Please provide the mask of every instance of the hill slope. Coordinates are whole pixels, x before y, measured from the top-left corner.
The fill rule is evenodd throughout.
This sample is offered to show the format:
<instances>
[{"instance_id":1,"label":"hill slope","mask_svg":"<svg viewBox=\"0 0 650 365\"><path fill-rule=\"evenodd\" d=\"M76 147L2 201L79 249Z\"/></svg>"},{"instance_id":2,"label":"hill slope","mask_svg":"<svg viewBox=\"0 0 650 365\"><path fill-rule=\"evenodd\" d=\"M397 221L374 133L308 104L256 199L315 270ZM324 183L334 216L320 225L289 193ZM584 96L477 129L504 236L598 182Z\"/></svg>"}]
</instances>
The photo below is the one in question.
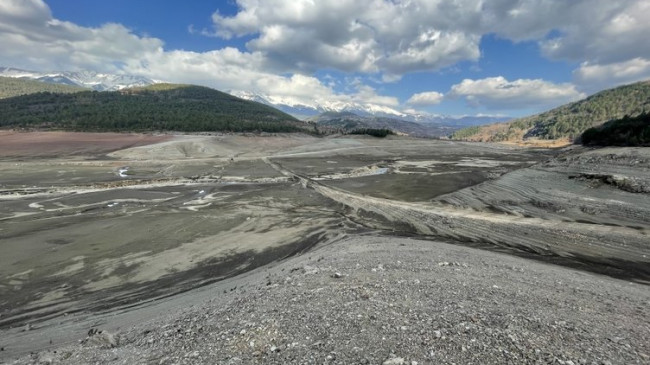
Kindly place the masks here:
<instances>
[{"instance_id":1,"label":"hill slope","mask_svg":"<svg viewBox=\"0 0 650 365\"><path fill-rule=\"evenodd\" d=\"M624 116L624 118L610 121L600 126L588 129L581 135L581 142L586 145L609 146L650 146L650 114L645 112L635 117Z\"/></svg>"},{"instance_id":2,"label":"hill slope","mask_svg":"<svg viewBox=\"0 0 650 365\"><path fill-rule=\"evenodd\" d=\"M244 100L210 88L188 85L156 84L150 86L111 92L84 91L72 94L43 92L0 100L0 127L39 128L50 128L89 131L139 131L168 130L193 132L202 131L228 131L239 132L250 131L287 132L304 131L309 125L268 106Z\"/></svg>"},{"instance_id":3,"label":"hill slope","mask_svg":"<svg viewBox=\"0 0 650 365\"><path fill-rule=\"evenodd\" d=\"M572 140L577 138L587 129L596 126L613 119L619 119L626 115L635 116L650 109L650 80L636 83L602 91L580 101L564 105L546 112L532 116L513 120L509 122L477 127L466 128L453 133L452 138L461 140L498 142L503 141L519 141L527 138L554 139L567 138Z\"/></svg>"},{"instance_id":4,"label":"hill slope","mask_svg":"<svg viewBox=\"0 0 650 365\"><path fill-rule=\"evenodd\" d=\"M38 81L21 79L0 76L0 99L42 92L65 93L72 93L86 90L84 88L73 86L57 84L52 84Z\"/></svg>"},{"instance_id":5,"label":"hill slope","mask_svg":"<svg viewBox=\"0 0 650 365\"><path fill-rule=\"evenodd\" d=\"M453 127L437 125L438 124L422 124L404 120L393 118L370 116L362 116L349 112L326 112L317 116L309 118L308 120L316 123L320 128L334 130L339 130L345 132L350 132L363 129L387 129L399 133L420 137L430 137L446 135L454 130Z\"/></svg>"}]
</instances>

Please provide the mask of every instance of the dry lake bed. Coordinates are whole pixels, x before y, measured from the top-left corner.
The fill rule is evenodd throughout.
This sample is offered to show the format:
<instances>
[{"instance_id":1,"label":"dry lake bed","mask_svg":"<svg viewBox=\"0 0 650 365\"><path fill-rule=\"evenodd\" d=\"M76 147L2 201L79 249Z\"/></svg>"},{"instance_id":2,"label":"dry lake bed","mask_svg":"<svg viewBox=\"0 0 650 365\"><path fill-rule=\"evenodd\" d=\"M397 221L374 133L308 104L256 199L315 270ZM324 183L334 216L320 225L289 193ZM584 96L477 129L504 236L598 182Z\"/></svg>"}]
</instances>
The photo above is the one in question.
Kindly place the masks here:
<instances>
[{"instance_id":1,"label":"dry lake bed","mask_svg":"<svg viewBox=\"0 0 650 365\"><path fill-rule=\"evenodd\" d=\"M641 148L585 149L577 146L558 150L394 137L384 139L344 136L321 138L302 135L154 135L4 132L0 137L0 254L0 357L15 356L79 340L79 333L69 332L53 345L45 335L62 323L84 323L101 313L134 313L142 306L240 277L243 273L360 237L414 237L476 247L639 283L639 290L646 296L650 270L650 150Z\"/></svg>"}]
</instances>

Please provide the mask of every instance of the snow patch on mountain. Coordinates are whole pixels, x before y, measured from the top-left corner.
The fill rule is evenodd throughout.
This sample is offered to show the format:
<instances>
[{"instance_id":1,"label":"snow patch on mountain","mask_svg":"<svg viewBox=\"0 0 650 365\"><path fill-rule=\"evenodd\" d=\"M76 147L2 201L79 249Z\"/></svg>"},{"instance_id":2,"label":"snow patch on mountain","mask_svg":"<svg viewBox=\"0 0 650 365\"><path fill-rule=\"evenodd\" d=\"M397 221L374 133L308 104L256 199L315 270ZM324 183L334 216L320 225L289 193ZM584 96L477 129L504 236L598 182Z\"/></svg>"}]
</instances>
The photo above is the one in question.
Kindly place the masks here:
<instances>
[{"instance_id":1,"label":"snow patch on mountain","mask_svg":"<svg viewBox=\"0 0 650 365\"><path fill-rule=\"evenodd\" d=\"M64 71L42 72L25 70L7 67L0 67L0 76L35 80L50 83L71 85L83 87L98 91L114 91L132 87L138 87L150 85L156 83L155 81L145 77L133 75L121 75L101 73L90 71Z\"/></svg>"},{"instance_id":2,"label":"snow patch on mountain","mask_svg":"<svg viewBox=\"0 0 650 365\"><path fill-rule=\"evenodd\" d=\"M259 94L248 91L229 90L228 93L243 99L259 102L274 107L292 115L302 117L308 117L317 115L324 112L342 112L347 111L362 115L396 117L405 118L407 114L386 106L374 104L340 100L315 100L307 102L288 96L276 96Z\"/></svg>"},{"instance_id":3,"label":"snow patch on mountain","mask_svg":"<svg viewBox=\"0 0 650 365\"><path fill-rule=\"evenodd\" d=\"M227 92L240 98L265 104L271 106L300 119L307 119L326 112L349 112L361 116L396 118L411 122L426 124L437 124L462 127L467 126L486 124L505 121L512 118L505 116L487 116L483 115L471 116L450 116L431 114L415 111L400 111L390 107L376 104L337 100L315 100L308 102L291 97L266 95L247 91L231 90Z\"/></svg>"}]
</instances>

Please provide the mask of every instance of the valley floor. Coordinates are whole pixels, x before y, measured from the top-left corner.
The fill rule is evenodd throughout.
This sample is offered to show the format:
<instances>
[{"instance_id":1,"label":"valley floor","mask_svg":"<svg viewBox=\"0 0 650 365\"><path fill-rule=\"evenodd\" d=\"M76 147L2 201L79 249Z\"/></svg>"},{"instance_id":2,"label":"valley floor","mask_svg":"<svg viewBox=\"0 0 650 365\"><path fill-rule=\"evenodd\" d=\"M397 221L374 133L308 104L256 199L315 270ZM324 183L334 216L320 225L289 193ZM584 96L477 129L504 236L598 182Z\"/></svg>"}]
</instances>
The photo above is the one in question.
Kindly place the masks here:
<instances>
[{"instance_id":1,"label":"valley floor","mask_svg":"<svg viewBox=\"0 0 650 365\"><path fill-rule=\"evenodd\" d=\"M0 359L22 363L37 361L144 363L324 363L411 363L515 363L558 360L567 363L648 363L648 315L650 267L650 151L642 148L537 150L511 146L391 137L384 139L364 137L315 138L310 136L180 135L149 137L126 149L119 143L104 149L56 147L35 141L29 153L4 155L0 161L0 266ZM75 345L91 327L109 331ZM115 331L120 332L117 347L107 348ZM77 142L88 137L75 133Z\"/></svg>"}]
</instances>

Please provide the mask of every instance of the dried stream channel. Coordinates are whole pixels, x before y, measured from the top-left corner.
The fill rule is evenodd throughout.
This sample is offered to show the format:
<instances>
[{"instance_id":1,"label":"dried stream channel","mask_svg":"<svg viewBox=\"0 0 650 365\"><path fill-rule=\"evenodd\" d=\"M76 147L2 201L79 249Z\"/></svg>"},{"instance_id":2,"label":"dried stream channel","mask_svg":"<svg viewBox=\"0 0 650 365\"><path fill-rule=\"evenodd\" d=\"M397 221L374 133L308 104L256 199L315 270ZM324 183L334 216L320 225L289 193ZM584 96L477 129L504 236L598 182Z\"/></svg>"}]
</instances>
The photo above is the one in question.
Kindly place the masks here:
<instances>
[{"instance_id":1,"label":"dried stream channel","mask_svg":"<svg viewBox=\"0 0 650 365\"><path fill-rule=\"evenodd\" d=\"M316 244L325 244L347 235L377 229L390 233L442 237L453 241L498 247L570 263L579 263L588 269L644 281L649 279L650 195L643 190L650 182L650 152L643 149L580 150L566 151L557 159L557 152L494 145L397 138L379 139L359 137L318 139L305 136L178 136L159 143L93 155L40 151L37 155L0 159L0 327L18 326L69 313L121 308L189 290L301 252ZM589 179L595 172L612 178Z\"/></svg>"}]
</instances>

